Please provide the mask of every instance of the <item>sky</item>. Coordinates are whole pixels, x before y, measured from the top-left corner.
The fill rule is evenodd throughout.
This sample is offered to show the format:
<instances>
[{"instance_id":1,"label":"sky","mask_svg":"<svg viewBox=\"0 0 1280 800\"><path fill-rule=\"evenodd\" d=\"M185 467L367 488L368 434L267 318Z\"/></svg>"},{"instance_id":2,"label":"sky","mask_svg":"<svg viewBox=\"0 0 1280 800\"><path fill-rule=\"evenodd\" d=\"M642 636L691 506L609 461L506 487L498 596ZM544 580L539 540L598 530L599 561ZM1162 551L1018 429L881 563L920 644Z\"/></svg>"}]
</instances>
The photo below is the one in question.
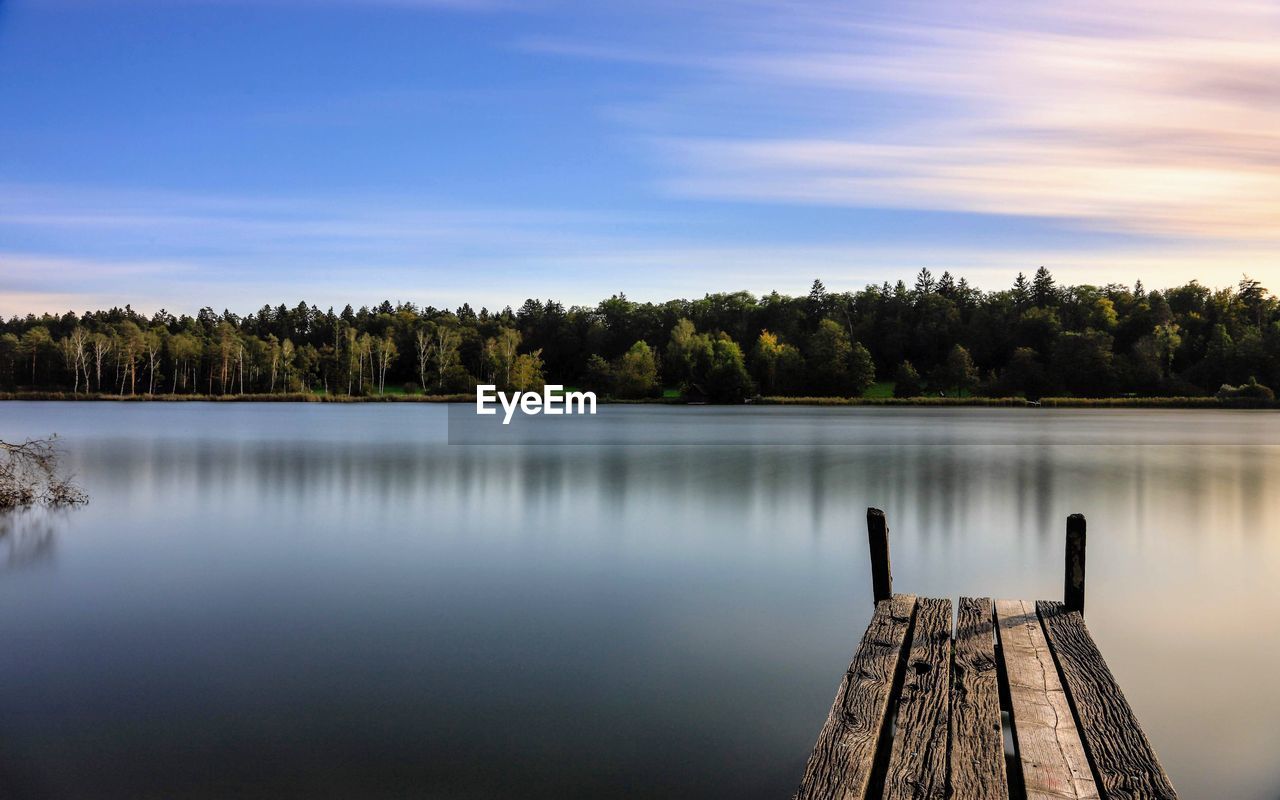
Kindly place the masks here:
<instances>
[{"instance_id":1,"label":"sky","mask_svg":"<svg viewBox=\"0 0 1280 800\"><path fill-rule=\"evenodd\" d=\"M0 0L0 316L121 306L189 314L205 306L247 313L265 304L369 305L386 299L439 307L519 305L529 296L589 305L615 293L652 301L723 291L805 293L815 277L837 291L947 270L984 289L999 289L1044 264L1064 283L1235 284L1245 272L1280 290L1280 6L1271 3L1101 0L1068 3L698 0Z\"/></svg>"}]
</instances>

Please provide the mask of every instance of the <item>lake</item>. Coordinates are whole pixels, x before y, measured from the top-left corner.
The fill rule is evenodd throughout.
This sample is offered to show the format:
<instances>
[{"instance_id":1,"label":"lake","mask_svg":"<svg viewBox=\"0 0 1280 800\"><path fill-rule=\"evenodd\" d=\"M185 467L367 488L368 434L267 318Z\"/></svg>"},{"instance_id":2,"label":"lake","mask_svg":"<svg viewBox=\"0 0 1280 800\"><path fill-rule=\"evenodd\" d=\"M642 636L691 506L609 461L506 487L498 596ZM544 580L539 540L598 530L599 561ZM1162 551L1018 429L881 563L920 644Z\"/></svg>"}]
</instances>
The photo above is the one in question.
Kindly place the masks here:
<instances>
[{"instance_id":1,"label":"lake","mask_svg":"<svg viewBox=\"0 0 1280 800\"><path fill-rule=\"evenodd\" d=\"M1280 414L1242 411L604 406L585 438L550 433L518 445L451 445L446 407L422 404L0 403L0 439L59 433L68 464L92 499L80 510L23 513L0 520L0 794L7 798L396 797L789 797L872 608L864 509L881 506L889 517L895 588L923 595L1060 598L1065 517L1078 510L1089 518L1088 624L1183 798L1280 798L1280 684L1271 677L1280 651Z\"/></svg>"}]
</instances>

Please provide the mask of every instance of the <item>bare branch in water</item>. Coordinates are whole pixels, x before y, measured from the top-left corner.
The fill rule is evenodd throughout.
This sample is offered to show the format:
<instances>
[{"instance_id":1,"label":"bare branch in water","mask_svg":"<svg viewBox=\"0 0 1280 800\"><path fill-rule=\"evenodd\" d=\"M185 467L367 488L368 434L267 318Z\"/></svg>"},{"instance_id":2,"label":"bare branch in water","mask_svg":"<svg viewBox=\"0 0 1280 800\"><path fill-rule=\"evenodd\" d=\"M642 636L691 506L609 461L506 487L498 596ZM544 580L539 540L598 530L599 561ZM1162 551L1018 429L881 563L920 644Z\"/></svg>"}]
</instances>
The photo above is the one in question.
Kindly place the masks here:
<instances>
[{"instance_id":1,"label":"bare branch in water","mask_svg":"<svg viewBox=\"0 0 1280 800\"><path fill-rule=\"evenodd\" d=\"M12 443L0 440L0 511L39 505L50 507L79 505L87 502L87 495L71 478L59 471L59 455L55 435L45 438L29 439L20 443Z\"/></svg>"}]
</instances>

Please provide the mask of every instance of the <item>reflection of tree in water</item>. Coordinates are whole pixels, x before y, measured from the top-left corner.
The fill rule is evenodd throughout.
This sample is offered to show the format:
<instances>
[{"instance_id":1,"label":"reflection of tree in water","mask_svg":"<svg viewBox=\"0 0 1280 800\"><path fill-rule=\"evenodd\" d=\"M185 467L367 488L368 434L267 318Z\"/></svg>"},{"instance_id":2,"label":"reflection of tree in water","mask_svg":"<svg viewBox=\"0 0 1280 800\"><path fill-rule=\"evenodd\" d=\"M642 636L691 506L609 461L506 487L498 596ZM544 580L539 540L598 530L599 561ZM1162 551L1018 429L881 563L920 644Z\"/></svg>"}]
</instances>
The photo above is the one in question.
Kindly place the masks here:
<instances>
[{"instance_id":1,"label":"reflection of tree in water","mask_svg":"<svg viewBox=\"0 0 1280 800\"><path fill-rule=\"evenodd\" d=\"M56 547L58 523L62 514L55 512L31 511L32 512L0 513L0 573L29 567L52 560Z\"/></svg>"},{"instance_id":2,"label":"reflection of tree in water","mask_svg":"<svg viewBox=\"0 0 1280 800\"><path fill-rule=\"evenodd\" d=\"M0 441L0 548L3 552L0 570L5 571L26 567L53 558L56 541L56 509L81 505L87 502L87 496L60 467L60 452L56 445L56 435L19 442Z\"/></svg>"},{"instance_id":3,"label":"reflection of tree in water","mask_svg":"<svg viewBox=\"0 0 1280 800\"><path fill-rule=\"evenodd\" d=\"M18 509L34 506L59 507L79 505L87 503L87 495L60 468L60 453L54 436L30 439L20 442L0 441L0 510Z\"/></svg>"}]
</instances>

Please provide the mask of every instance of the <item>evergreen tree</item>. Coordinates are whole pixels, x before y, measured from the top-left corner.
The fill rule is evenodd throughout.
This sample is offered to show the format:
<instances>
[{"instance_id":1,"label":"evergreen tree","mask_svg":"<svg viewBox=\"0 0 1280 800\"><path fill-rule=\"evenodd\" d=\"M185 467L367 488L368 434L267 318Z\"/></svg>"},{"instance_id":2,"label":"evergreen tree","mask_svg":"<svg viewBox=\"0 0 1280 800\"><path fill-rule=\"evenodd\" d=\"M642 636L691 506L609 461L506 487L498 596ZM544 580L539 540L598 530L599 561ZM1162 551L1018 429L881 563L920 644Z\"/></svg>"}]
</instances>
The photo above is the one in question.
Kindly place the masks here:
<instances>
[{"instance_id":1,"label":"evergreen tree","mask_svg":"<svg viewBox=\"0 0 1280 800\"><path fill-rule=\"evenodd\" d=\"M914 290L917 297L925 297L933 293L935 286L935 282L931 272L926 268L922 268L917 275Z\"/></svg>"},{"instance_id":2,"label":"evergreen tree","mask_svg":"<svg viewBox=\"0 0 1280 800\"><path fill-rule=\"evenodd\" d=\"M1015 306L1020 309L1025 307L1029 302L1031 295L1030 285L1023 273L1019 272L1012 288L1012 294Z\"/></svg>"},{"instance_id":3,"label":"evergreen tree","mask_svg":"<svg viewBox=\"0 0 1280 800\"><path fill-rule=\"evenodd\" d=\"M944 271L941 277L938 281L936 289L939 294L949 299L956 300L956 286L953 277L949 271Z\"/></svg>"},{"instance_id":4,"label":"evergreen tree","mask_svg":"<svg viewBox=\"0 0 1280 800\"><path fill-rule=\"evenodd\" d=\"M826 313L827 305L827 291L825 286L820 279L815 279L812 283L808 298L809 313L815 318L820 317Z\"/></svg>"},{"instance_id":5,"label":"evergreen tree","mask_svg":"<svg viewBox=\"0 0 1280 800\"><path fill-rule=\"evenodd\" d=\"M936 282L925 268L913 288L901 281L870 286L858 292L829 294L818 280L809 296L756 298L745 292L718 293L695 299L639 304L620 294L592 307L566 307L553 300L525 302L518 312L459 307L456 314L408 302L321 312L314 304L266 305L245 316L206 307L194 315L139 314L129 306L89 312L31 315L0 320L0 392L33 388L109 394L267 394L318 388L332 394L368 395L391 386L414 384L429 393L468 392L478 383L536 385L539 371L549 381L613 392L619 366L629 395L657 390L657 381L646 377L650 360L665 382L701 396L746 397L753 377L764 392L783 395L859 394L879 373L911 381L903 362L949 392L955 389L955 346L961 344L978 374L993 374L990 391L1032 396L1064 390L1080 394L1210 393L1225 383L1237 386L1254 374L1266 385L1280 386L1280 304L1260 283L1247 277L1233 287L1214 291L1194 282L1158 292L1138 286L1055 286L1046 268L1031 281L1021 274L1011 291L984 293L945 272Z\"/></svg>"},{"instance_id":6,"label":"evergreen tree","mask_svg":"<svg viewBox=\"0 0 1280 800\"><path fill-rule=\"evenodd\" d=\"M1034 305L1041 307L1055 305L1057 301L1057 294L1054 280L1049 271L1042 265L1037 270L1032 282L1031 292Z\"/></svg>"}]
</instances>

